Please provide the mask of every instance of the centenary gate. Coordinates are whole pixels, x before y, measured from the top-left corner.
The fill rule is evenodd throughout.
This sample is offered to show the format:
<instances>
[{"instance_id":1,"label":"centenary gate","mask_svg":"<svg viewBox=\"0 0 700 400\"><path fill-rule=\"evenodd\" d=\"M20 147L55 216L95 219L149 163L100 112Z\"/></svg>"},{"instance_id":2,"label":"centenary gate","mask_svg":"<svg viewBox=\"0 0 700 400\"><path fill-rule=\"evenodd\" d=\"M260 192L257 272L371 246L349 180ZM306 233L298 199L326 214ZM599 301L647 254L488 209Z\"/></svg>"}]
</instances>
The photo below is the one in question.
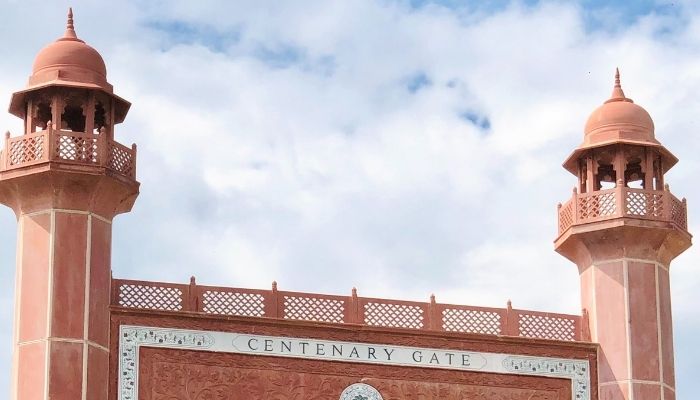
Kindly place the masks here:
<instances>
[{"instance_id":1,"label":"centenary gate","mask_svg":"<svg viewBox=\"0 0 700 400\"><path fill-rule=\"evenodd\" d=\"M334 296L278 291L275 287L270 291L190 285L114 280L112 300L112 369L113 400L193 399L333 399L354 400L429 399L588 400L597 398L591 388L596 386L596 346L580 339L586 335L582 317L507 309L490 309L440 304L431 299L429 303L360 298L354 290L352 296ZM453 320L456 310L464 315L456 326ZM539 321L538 329L532 330L532 319Z\"/></svg>"}]
</instances>

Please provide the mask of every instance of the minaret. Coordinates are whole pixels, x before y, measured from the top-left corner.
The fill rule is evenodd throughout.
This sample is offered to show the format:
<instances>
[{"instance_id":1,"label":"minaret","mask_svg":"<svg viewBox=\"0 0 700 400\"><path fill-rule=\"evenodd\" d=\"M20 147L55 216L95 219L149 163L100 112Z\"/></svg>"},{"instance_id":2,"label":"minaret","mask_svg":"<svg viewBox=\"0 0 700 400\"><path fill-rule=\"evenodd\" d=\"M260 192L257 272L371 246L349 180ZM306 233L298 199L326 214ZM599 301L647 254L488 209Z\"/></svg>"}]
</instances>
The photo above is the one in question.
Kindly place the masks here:
<instances>
[{"instance_id":1,"label":"minaret","mask_svg":"<svg viewBox=\"0 0 700 400\"><path fill-rule=\"evenodd\" d=\"M70 10L65 35L38 52L27 88L13 94L9 112L24 119L24 133L18 136L6 134L0 158L0 202L12 208L18 218L18 227L12 399L31 400L106 400L108 395L109 345L109 300L112 221L115 215L130 211L138 194L139 184L135 179L136 147L125 147L114 140L114 125L124 120L130 104L113 93L113 89L106 79L106 67L100 54L77 37Z\"/></svg>"},{"instance_id":2,"label":"minaret","mask_svg":"<svg viewBox=\"0 0 700 400\"><path fill-rule=\"evenodd\" d=\"M664 182L664 174L679 160L655 139L653 121L647 112L624 95L617 72L611 98L593 112L586 123L584 141L565 161L564 167L578 178L572 198L558 209L559 235L555 242L555 250L577 264L580 275L582 304L589 316L592 341L600 343L598 372L600 400L675 400L674 363L669 272L670 262L691 245L691 236L687 230L686 201L675 197Z\"/></svg>"}]
</instances>

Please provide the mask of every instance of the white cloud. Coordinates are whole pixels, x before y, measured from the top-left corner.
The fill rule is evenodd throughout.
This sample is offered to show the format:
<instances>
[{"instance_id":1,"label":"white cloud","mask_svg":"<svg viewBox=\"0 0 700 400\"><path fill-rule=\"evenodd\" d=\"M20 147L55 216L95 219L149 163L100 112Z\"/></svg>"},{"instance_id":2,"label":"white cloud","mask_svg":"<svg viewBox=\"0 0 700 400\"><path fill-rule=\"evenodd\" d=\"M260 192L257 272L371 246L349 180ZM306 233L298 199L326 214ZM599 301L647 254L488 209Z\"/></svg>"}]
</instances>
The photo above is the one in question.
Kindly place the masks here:
<instances>
[{"instance_id":1,"label":"white cloud","mask_svg":"<svg viewBox=\"0 0 700 400\"><path fill-rule=\"evenodd\" d=\"M208 4L182 2L160 7L124 3L106 13L93 3L75 5L78 34L104 54L115 91L134 103L126 123L116 129L118 141L138 143L142 193L133 212L115 220L114 270L117 277L186 281L191 273L207 284L265 287L274 279L285 289L347 294L356 285L362 295L425 300L434 292L440 301L502 307L510 297L517 307L575 313L579 311L576 268L552 251L556 202L568 199L574 179L559 164L580 141L586 116L609 95L614 67L621 66L626 93L649 110L657 123L658 137L683 160L668 177L675 192L688 197L692 222L700 192L693 184L699 164L696 114L700 76L696 53L700 14L685 14L688 23L663 32L676 21L655 14L613 31L587 31L579 6L556 3L527 7L515 4L492 14L430 6L415 10L401 3L364 1L338 2L325 1L303 7L294 2L277 2L274 8L254 2ZM33 52L61 33L63 10L53 5L38 7L17 3L0 5L8 17L0 33L20 31L30 20L42 21L30 35L1 35L6 53L0 66L0 95L6 97L24 84ZM700 278L693 268L698 253L693 248L673 266L676 348L689 348L700 325L692 303ZM207 39L197 35L178 42L175 34L153 29L152 22L177 22L209 32ZM679 394L692 392L691 374L700 364L677 351ZM5 210L0 240L0 254L13 254L13 218ZM0 260L4 293L11 293L12 256ZM422 72L430 83L411 94L405 83ZM486 131L459 117L467 111L490 121ZM0 125L17 131L22 124L3 113ZM9 327L9 314L0 317Z\"/></svg>"}]
</instances>

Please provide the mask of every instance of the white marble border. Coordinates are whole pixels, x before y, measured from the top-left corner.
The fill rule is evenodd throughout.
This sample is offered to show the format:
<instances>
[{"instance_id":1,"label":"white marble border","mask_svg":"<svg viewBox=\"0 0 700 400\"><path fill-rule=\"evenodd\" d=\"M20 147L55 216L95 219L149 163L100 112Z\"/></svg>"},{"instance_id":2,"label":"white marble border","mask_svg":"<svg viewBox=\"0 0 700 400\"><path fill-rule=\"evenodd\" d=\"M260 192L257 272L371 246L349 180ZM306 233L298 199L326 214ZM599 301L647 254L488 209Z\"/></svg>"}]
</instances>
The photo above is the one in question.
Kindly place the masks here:
<instances>
[{"instance_id":1,"label":"white marble border","mask_svg":"<svg viewBox=\"0 0 700 400\"><path fill-rule=\"evenodd\" d=\"M464 370L494 373L550 377L570 379L572 386L572 400L590 400L590 370L588 360L539 357L508 354L477 352L466 352L456 350L346 342L286 337L279 337L226 332L218 332L122 325L120 328L119 337L118 400L137 400L138 390L139 348L143 346L176 349L200 350L231 353L254 354L262 356L275 356L392 365L415 366L431 368ZM261 343L266 344L266 340L309 342L330 346L334 344L351 346L366 350L369 347L385 348L398 353L395 360L368 359L336 358L326 355L272 352L267 354L257 345ZM441 365L428 364L427 359L420 365L400 357L418 351L428 354L434 352L462 354L466 355L475 362L467 364ZM236 346L241 343L241 339L256 340L256 349L246 349Z\"/></svg>"}]
</instances>

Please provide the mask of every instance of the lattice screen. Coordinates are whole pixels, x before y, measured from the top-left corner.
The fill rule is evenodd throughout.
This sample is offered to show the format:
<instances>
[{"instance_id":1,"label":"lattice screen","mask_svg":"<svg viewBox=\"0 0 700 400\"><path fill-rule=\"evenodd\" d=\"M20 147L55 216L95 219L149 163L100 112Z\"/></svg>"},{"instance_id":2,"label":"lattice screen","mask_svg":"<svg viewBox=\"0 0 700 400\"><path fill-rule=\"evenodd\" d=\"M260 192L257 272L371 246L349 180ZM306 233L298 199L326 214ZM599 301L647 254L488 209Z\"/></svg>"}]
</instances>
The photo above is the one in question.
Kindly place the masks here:
<instances>
[{"instance_id":1,"label":"lattice screen","mask_svg":"<svg viewBox=\"0 0 700 400\"><path fill-rule=\"evenodd\" d=\"M129 151L118 146L114 144L110 144L109 159L108 167L112 169L125 175L130 176L133 174L133 159L132 161L133 154Z\"/></svg>"},{"instance_id":2,"label":"lattice screen","mask_svg":"<svg viewBox=\"0 0 700 400\"><path fill-rule=\"evenodd\" d=\"M615 192L610 192L606 193L602 193L584 197L578 197L578 216L580 220L584 220L599 217L615 215L616 211L616 205Z\"/></svg>"},{"instance_id":3,"label":"lattice screen","mask_svg":"<svg viewBox=\"0 0 700 400\"><path fill-rule=\"evenodd\" d=\"M501 317L498 313L486 311L461 309L445 309L442 313L442 326L443 330L457 332L486 334L497 335L501 334Z\"/></svg>"},{"instance_id":4,"label":"lattice screen","mask_svg":"<svg viewBox=\"0 0 700 400\"><path fill-rule=\"evenodd\" d=\"M634 216L658 217L662 217L664 205L662 194L653 193L637 192L627 191L626 196L626 214Z\"/></svg>"},{"instance_id":5,"label":"lattice screen","mask_svg":"<svg viewBox=\"0 0 700 400\"><path fill-rule=\"evenodd\" d=\"M265 315L264 304L264 298L262 294L218 291L204 291L202 298L202 311L206 313L213 314L242 316L261 317Z\"/></svg>"},{"instance_id":6,"label":"lattice screen","mask_svg":"<svg viewBox=\"0 0 700 400\"><path fill-rule=\"evenodd\" d=\"M182 291L176 288L160 286L150 286L131 284L124 284L119 287L119 305L124 307L174 311L181 311L183 307L182 304Z\"/></svg>"},{"instance_id":7,"label":"lattice screen","mask_svg":"<svg viewBox=\"0 0 700 400\"><path fill-rule=\"evenodd\" d=\"M576 328L574 319L561 317L554 317L539 315L523 314L519 314L519 330L520 336L533 338L570 341L574 341L576 337Z\"/></svg>"},{"instance_id":8,"label":"lattice screen","mask_svg":"<svg viewBox=\"0 0 700 400\"><path fill-rule=\"evenodd\" d=\"M97 138L88 138L76 136L68 134L61 134L56 137L57 143L56 154L59 159L63 160L76 161L88 163L98 163L98 153Z\"/></svg>"},{"instance_id":9,"label":"lattice screen","mask_svg":"<svg viewBox=\"0 0 700 400\"><path fill-rule=\"evenodd\" d=\"M31 138L25 138L10 142L7 152L8 161L10 166L18 165L43 159L46 150L45 145L45 136L36 136Z\"/></svg>"},{"instance_id":10,"label":"lattice screen","mask_svg":"<svg viewBox=\"0 0 700 400\"><path fill-rule=\"evenodd\" d=\"M563 232L570 227L573 223L574 219L573 220L574 215L573 210L573 201L570 201L563 205L559 211L559 233Z\"/></svg>"},{"instance_id":11,"label":"lattice screen","mask_svg":"<svg viewBox=\"0 0 700 400\"><path fill-rule=\"evenodd\" d=\"M673 198L671 202L671 220L675 223L682 227L682 228L687 229L687 211L686 207L682 202L677 200L678 199Z\"/></svg>"},{"instance_id":12,"label":"lattice screen","mask_svg":"<svg viewBox=\"0 0 700 400\"><path fill-rule=\"evenodd\" d=\"M315 297L284 296L284 318L288 319L321 322L340 323L344 323L344 318L345 302L341 300Z\"/></svg>"},{"instance_id":13,"label":"lattice screen","mask_svg":"<svg viewBox=\"0 0 700 400\"><path fill-rule=\"evenodd\" d=\"M419 329L424 328L424 312L422 308L418 306L388 303L378 303L370 302L365 305L365 314L364 318L365 324L374 326L402 328Z\"/></svg>"}]
</instances>

